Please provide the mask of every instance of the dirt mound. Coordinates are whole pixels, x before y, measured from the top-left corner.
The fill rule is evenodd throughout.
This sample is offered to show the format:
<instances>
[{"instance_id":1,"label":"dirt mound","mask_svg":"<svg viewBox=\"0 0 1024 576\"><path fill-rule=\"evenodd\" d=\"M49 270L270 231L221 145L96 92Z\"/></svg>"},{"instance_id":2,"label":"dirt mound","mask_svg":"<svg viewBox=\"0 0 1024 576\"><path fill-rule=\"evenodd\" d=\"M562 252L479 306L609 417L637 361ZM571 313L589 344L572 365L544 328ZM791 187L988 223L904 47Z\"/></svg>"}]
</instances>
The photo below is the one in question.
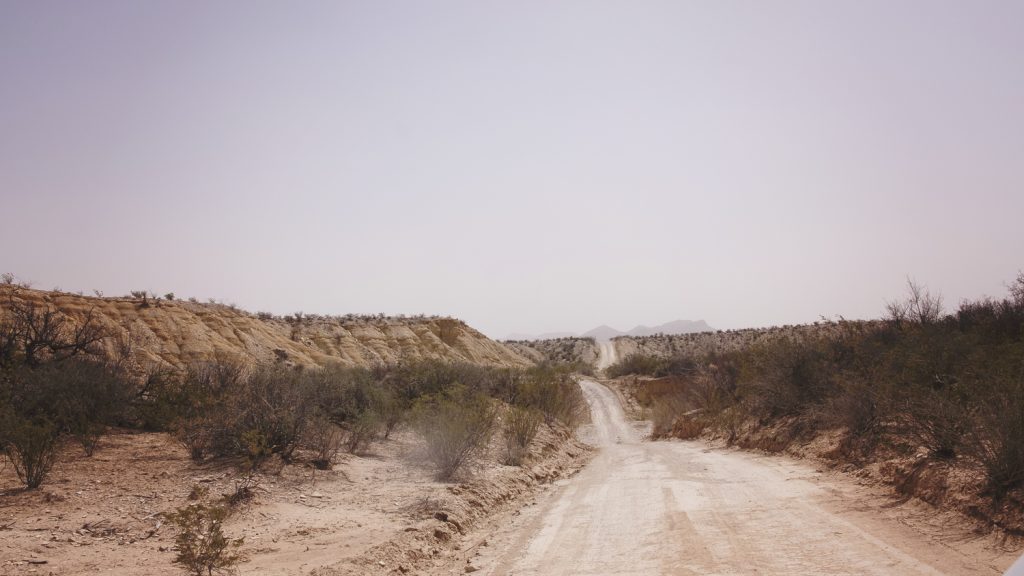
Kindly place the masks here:
<instances>
[{"instance_id":1,"label":"dirt mound","mask_svg":"<svg viewBox=\"0 0 1024 576\"><path fill-rule=\"evenodd\" d=\"M149 298L102 298L34 290L13 286L0 286L0 312L14 303L31 303L56 310L79 323L89 314L112 335L105 342L109 352L128 345L140 365L167 365L178 367L193 361L211 360L221 355L256 362L279 361L297 365L314 366L337 364L356 366L391 364L410 359L441 359L497 366L524 366L531 361L456 319L436 317L409 317L355 316L334 317L298 315L283 317L250 313L231 306Z\"/></svg>"}]
</instances>

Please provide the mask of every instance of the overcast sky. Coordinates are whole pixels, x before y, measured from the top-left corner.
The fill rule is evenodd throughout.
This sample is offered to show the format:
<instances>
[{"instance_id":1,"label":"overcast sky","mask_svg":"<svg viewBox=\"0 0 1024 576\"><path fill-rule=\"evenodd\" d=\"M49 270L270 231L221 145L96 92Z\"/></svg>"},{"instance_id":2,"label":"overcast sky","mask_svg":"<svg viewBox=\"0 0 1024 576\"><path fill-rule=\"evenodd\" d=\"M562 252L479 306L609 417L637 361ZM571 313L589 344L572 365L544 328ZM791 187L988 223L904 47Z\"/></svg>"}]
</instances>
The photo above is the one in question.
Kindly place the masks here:
<instances>
[{"instance_id":1,"label":"overcast sky","mask_svg":"<svg viewBox=\"0 0 1024 576\"><path fill-rule=\"evenodd\" d=\"M224 300L254 311L432 313L457 316L496 338L514 332L583 331L603 322L624 329L686 317L726 328L815 321L821 316L877 317L910 276L943 293L948 303L983 295L1002 296L1024 261L1024 2L798 2L521 2L188 2L0 1L0 271L10 271L40 287L121 295L136 288Z\"/></svg>"}]
</instances>

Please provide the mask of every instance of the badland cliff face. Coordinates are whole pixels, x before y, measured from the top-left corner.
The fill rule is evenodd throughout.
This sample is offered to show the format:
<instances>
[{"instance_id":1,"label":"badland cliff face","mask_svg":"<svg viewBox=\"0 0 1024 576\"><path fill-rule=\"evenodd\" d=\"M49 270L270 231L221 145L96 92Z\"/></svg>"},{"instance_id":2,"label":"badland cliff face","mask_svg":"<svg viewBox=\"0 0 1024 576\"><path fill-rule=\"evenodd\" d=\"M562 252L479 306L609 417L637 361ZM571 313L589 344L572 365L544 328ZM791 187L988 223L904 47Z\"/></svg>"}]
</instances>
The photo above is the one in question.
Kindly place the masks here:
<instances>
[{"instance_id":1,"label":"badland cliff face","mask_svg":"<svg viewBox=\"0 0 1024 576\"><path fill-rule=\"evenodd\" d=\"M501 366L520 366L530 364L530 360L456 319L436 317L324 316L280 317L250 313L230 306L158 299L89 297L61 292L40 291L14 286L0 286L0 320L18 305L32 305L37 310L53 310L66 319L69 327L80 325L90 317L103 328L106 335L103 345L110 354L128 349L138 365L182 367L186 364L227 357L256 362L279 362L307 366L338 364L350 366L370 366L419 359L440 359Z\"/></svg>"}]
</instances>

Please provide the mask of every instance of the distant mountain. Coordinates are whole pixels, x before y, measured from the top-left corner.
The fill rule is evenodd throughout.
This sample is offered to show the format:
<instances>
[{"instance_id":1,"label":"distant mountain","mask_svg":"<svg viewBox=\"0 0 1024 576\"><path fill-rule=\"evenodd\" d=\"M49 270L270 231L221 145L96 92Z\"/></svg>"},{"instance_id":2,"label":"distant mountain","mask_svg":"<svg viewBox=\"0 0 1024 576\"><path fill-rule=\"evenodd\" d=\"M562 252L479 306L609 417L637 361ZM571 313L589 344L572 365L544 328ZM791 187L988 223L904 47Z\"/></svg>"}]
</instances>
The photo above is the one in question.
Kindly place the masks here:
<instances>
[{"instance_id":1,"label":"distant mountain","mask_svg":"<svg viewBox=\"0 0 1024 576\"><path fill-rule=\"evenodd\" d=\"M621 331L606 325L599 326L582 334L581 337L591 337L599 341L606 341L618 336L648 336L656 334L682 334L715 331L703 320L692 321L688 320L677 320L652 327L639 325L626 332ZM511 340L542 340L578 336L574 333L564 332L554 332L539 335L513 334L506 339Z\"/></svg>"},{"instance_id":2,"label":"distant mountain","mask_svg":"<svg viewBox=\"0 0 1024 576\"><path fill-rule=\"evenodd\" d=\"M616 329L606 325L602 325L583 334L584 337L592 337L599 341L606 341L616 336L624 335L624 333Z\"/></svg>"},{"instance_id":3,"label":"distant mountain","mask_svg":"<svg viewBox=\"0 0 1024 576\"><path fill-rule=\"evenodd\" d=\"M634 328L625 334L629 336L649 336L655 334L680 334L695 333L713 331L713 328L708 325L704 320L693 321L685 320L678 320L653 327L649 327L641 325Z\"/></svg>"},{"instance_id":4,"label":"distant mountain","mask_svg":"<svg viewBox=\"0 0 1024 576\"><path fill-rule=\"evenodd\" d=\"M506 340L524 341L541 340L549 340L576 336L576 333L566 332L550 332L536 335L517 333L509 334L506 338Z\"/></svg>"}]
</instances>

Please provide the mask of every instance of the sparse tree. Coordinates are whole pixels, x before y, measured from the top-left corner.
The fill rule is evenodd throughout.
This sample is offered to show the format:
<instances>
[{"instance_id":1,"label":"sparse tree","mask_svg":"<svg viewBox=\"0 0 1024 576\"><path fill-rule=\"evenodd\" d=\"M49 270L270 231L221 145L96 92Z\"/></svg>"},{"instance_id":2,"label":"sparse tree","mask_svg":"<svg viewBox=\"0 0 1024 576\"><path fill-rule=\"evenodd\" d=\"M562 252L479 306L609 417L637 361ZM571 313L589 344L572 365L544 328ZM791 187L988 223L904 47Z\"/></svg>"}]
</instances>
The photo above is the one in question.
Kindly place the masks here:
<instances>
[{"instance_id":1,"label":"sparse tree","mask_svg":"<svg viewBox=\"0 0 1024 576\"><path fill-rule=\"evenodd\" d=\"M943 312L942 295L934 295L925 287L913 280L908 278L907 282L908 288L907 300L888 302L886 308L889 320L899 327L906 321L924 325L933 324L941 318Z\"/></svg>"}]
</instances>

